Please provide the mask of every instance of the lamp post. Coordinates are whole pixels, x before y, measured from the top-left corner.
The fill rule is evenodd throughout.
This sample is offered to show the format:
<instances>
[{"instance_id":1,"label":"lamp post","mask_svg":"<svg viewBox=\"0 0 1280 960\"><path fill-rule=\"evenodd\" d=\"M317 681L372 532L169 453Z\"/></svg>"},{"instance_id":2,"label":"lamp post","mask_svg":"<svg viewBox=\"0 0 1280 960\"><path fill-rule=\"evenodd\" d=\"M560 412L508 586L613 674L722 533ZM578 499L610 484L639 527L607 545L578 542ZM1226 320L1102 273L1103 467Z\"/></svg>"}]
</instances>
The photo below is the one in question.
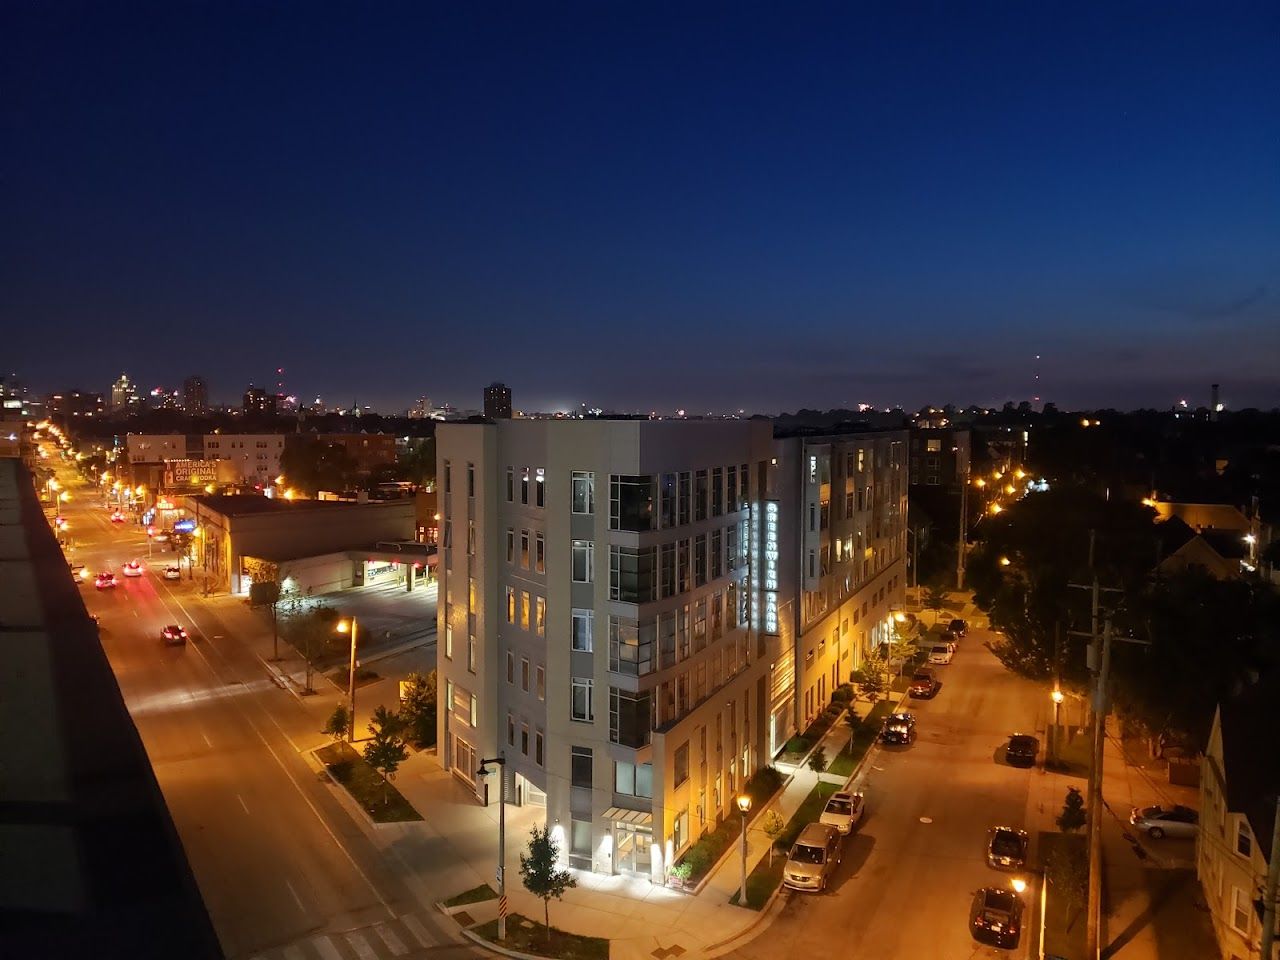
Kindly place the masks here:
<instances>
[{"instance_id":1,"label":"lamp post","mask_svg":"<svg viewBox=\"0 0 1280 960\"><path fill-rule=\"evenodd\" d=\"M498 863L496 877L498 883L499 907L497 938L503 942L506 938L505 859L505 755L501 754L496 758L482 759L477 772L479 776L489 776L489 764L496 764L499 769L499 820L498 843Z\"/></svg>"},{"instance_id":2,"label":"lamp post","mask_svg":"<svg viewBox=\"0 0 1280 960\"><path fill-rule=\"evenodd\" d=\"M352 616L349 621L345 620L340 621L338 625L338 631L342 633L350 633L349 672L349 684L348 691L350 716L348 742L353 742L354 738L355 718L355 709L357 633L358 629L356 616Z\"/></svg>"},{"instance_id":3,"label":"lamp post","mask_svg":"<svg viewBox=\"0 0 1280 960\"><path fill-rule=\"evenodd\" d=\"M741 813L742 822L741 839L741 880L739 898L740 905L747 907L747 838L746 834L747 826L747 817L752 805L751 797L747 795L742 795L737 798L737 805Z\"/></svg>"},{"instance_id":4,"label":"lamp post","mask_svg":"<svg viewBox=\"0 0 1280 960\"><path fill-rule=\"evenodd\" d=\"M1055 687L1051 694L1053 705L1053 724L1050 732L1049 755L1050 763L1056 765L1058 758L1058 745L1060 725L1060 710L1065 696L1055 683Z\"/></svg>"}]
</instances>

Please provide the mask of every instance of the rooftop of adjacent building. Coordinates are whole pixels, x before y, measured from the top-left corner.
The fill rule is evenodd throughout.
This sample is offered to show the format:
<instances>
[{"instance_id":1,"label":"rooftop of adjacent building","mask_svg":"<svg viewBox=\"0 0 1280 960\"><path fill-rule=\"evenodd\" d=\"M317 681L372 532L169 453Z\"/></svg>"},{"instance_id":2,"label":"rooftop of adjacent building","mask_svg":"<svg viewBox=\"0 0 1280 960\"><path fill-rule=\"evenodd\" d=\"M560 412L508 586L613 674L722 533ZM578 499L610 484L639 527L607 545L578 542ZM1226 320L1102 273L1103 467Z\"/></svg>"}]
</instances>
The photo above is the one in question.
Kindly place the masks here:
<instances>
[{"instance_id":1,"label":"rooftop of adjacent building","mask_svg":"<svg viewBox=\"0 0 1280 960\"><path fill-rule=\"evenodd\" d=\"M84 956L120 958L220 957L222 953L143 746L102 649L94 622L88 615L37 498L30 473L18 460L0 460L0 625L5 667L0 673L0 728L8 732L0 751L0 897L0 955L18 957Z\"/></svg>"},{"instance_id":2,"label":"rooftop of adjacent building","mask_svg":"<svg viewBox=\"0 0 1280 960\"><path fill-rule=\"evenodd\" d=\"M1265 858L1270 862L1274 820L1277 800L1280 795L1280 754L1275 745L1275 710L1280 698L1280 673L1273 670L1252 686L1220 705L1220 723L1227 805L1231 811L1244 814Z\"/></svg>"},{"instance_id":3,"label":"rooftop of adjacent building","mask_svg":"<svg viewBox=\"0 0 1280 960\"><path fill-rule=\"evenodd\" d=\"M395 500L370 500L366 501L270 498L255 494L199 494L188 498L195 504L208 511L229 517L250 516L271 513L297 513L315 510L328 511L363 509L399 502Z\"/></svg>"}]
</instances>

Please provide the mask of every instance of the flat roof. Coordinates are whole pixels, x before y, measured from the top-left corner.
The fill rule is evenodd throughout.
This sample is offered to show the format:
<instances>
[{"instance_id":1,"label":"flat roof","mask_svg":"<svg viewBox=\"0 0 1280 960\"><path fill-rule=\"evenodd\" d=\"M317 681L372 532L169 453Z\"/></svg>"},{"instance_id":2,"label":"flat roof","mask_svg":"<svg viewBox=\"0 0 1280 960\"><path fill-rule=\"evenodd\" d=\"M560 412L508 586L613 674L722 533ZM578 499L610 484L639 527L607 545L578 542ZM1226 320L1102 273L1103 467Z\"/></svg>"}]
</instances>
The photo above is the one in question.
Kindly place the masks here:
<instances>
[{"instance_id":1,"label":"flat roof","mask_svg":"<svg viewBox=\"0 0 1280 960\"><path fill-rule=\"evenodd\" d=\"M289 500L267 497L255 494L238 494L220 495L201 494L188 497L203 508L222 515L231 517L316 509L330 510L380 504L387 501L372 500L365 503L346 501L305 499L299 500Z\"/></svg>"},{"instance_id":2,"label":"flat roof","mask_svg":"<svg viewBox=\"0 0 1280 960\"><path fill-rule=\"evenodd\" d=\"M142 743L67 564L37 498L30 471L16 459L0 459L0 615L0 729L20 733L0 740L0 955L18 957L215 958L224 956Z\"/></svg>"}]
</instances>

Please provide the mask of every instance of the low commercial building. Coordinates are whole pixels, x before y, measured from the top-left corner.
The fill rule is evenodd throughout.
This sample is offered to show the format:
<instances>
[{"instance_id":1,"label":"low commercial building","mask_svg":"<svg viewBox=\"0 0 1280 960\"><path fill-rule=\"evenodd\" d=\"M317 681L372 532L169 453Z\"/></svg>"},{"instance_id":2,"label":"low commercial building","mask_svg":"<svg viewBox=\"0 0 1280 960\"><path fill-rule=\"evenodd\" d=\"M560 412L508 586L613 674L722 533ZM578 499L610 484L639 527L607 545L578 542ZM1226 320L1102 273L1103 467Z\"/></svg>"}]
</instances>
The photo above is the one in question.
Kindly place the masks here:
<instances>
[{"instance_id":1,"label":"low commercial building","mask_svg":"<svg viewBox=\"0 0 1280 960\"><path fill-rule=\"evenodd\" d=\"M252 578L252 559L288 566L296 588L303 592L320 593L394 578L405 581L408 589L434 565L434 555L425 548L414 548L415 518L413 501L363 502L271 499L255 495L197 495L181 498L180 505L184 518L195 522L194 563L215 589L247 595Z\"/></svg>"},{"instance_id":2,"label":"low commercial building","mask_svg":"<svg viewBox=\"0 0 1280 960\"><path fill-rule=\"evenodd\" d=\"M1197 872L1223 957L1232 960L1259 957L1262 927L1260 907L1269 867L1280 852L1273 849L1277 797L1280 793L1280 755L1274 747L1275 709L1280 699L1280 683L1274 675L1218 708L1204 760L1201 779L1200 827L1197 839Z\"/></svg>"}]
</instances>

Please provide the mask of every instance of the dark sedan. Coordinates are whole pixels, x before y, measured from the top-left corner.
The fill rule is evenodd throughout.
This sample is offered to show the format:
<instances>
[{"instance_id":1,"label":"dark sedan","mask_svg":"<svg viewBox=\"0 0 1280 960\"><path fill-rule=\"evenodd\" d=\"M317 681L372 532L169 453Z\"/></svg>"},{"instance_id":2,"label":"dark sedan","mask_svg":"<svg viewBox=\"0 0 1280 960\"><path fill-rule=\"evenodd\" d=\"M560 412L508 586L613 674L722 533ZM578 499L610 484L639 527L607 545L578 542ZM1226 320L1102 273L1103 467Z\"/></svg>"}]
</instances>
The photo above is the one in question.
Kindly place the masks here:
<instances>
[{"instance_id":1,"label":"dark sedan","mask_svg":"<svg viewBox=\"0 0 1280 960\"><path fill-rule=\"evenodd\" d=\"M1010 766L1031 767L1035 765L1038 754L1038 740L1030 735L1016 733L1010 736L1006 750L1006 760Z\"/></svg>"},{"instance_id":2,"label":"dark sedan","mask_svg":"<svg viewBox=\"0 0 1280 960\"><path fill-rule=\"evenodd\" d=\"M899 713L886 716L880 735L880 740L883 744L892 745L908 745L916 739L916 724L914 716L908 713Z\"/></svg>"},{"instance_id":3,"label":"dark sedan","mask_svg":"<svg viewBox=\"0 0 1280 960\"><path fill-rule=\"evenodd\" d=\"M988 887L980 889L975 895L970 914L970 929L972 937L979 942L1006 949L1016 948L1020 938L1023 909L1022 900L1012 890Z\"/></svg>"}]
</instances>

